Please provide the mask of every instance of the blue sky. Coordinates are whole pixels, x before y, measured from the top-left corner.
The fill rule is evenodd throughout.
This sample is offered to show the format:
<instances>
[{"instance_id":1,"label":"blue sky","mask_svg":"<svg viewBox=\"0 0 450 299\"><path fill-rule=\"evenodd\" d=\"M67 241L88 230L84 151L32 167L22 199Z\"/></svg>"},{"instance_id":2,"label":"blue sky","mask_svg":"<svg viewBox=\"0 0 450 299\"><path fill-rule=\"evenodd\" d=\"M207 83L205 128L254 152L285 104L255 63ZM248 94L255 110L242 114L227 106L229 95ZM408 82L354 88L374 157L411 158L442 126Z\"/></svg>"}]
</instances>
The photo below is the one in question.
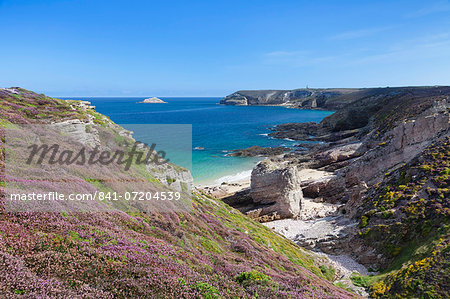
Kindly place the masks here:
<instances>
[{"instance_id":1,"label":"blue sky","mask_svg":"<svg viewBox=\"0 0 450 299\"><path fill-rule=\"evenodd\" d=\"M148 1L80 0L76 1L0 0L0 87L18 86L55 96L223 96L240 89L289 89L306 87L357 87L417 85L450 85L450 1L244 1Z\"/></svg>"}]
</instances>

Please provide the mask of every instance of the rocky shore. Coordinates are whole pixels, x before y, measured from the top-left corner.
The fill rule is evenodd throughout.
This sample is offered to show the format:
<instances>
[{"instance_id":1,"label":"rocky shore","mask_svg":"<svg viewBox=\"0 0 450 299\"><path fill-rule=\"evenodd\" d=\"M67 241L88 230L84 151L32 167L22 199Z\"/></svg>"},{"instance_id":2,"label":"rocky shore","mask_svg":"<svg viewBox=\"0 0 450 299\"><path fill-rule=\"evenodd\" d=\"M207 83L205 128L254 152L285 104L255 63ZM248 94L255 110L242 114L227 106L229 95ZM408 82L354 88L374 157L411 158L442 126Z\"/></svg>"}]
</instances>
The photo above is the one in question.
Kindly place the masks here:
<instances>
[{"instance_id":1,"label":"rocky shore","mask_svg":"<svg viewBox=\"0 0 450 299\"><path fill-rule=\"evenodd\" d=\"M290 151L290 149L283 147L267 147L254 146L244 149L240 149L234 150L230 153L226 155L228 156L245 157L253 157L257 156L262 157L274 156L282 154L287 151Z\"/></svg>"},{"instance_id":2,"label":"rocky shore","mask_svg":"<svg viewBox=\"0 0 450 299\"><path fill-rule=\"evenodd\" d=\"M401 266L412 265L422 258L430 258L432 250L440 252L434 244L448 244L448 226L449 191L449 135L450 87L406 87L402 88L382 88L357 90L351 93L346 105L319 123L295 123L278 125L270 135L277 138L288 138L304 141L322 141L309 149L271 157L259 163L252 171L250 187L222 197L225 202L280 233L303 247L328 255L331 259L342 256L364 267L358 274L367 275L366 269L385 271L400 263L400 268L381 278L379 285L366 286L368 292L387 292L404 296L416 296L424 291L416 286L410 287L402 280L405 274ZM239 92L222 100L226 104L254 104L269 103L275 98L278 102L281 93L274 93L267 97L268 91L249 94L270 100L255 102L248 97L248 93ZM442 271L449 258L433 261L432 267L419 271L417 277L430 277L430 271ZM408 246L432 248L424 253L407 253ZM442 278L433 278L431 284L436 288L441 288Z\"/></svg>"}]
</instances>

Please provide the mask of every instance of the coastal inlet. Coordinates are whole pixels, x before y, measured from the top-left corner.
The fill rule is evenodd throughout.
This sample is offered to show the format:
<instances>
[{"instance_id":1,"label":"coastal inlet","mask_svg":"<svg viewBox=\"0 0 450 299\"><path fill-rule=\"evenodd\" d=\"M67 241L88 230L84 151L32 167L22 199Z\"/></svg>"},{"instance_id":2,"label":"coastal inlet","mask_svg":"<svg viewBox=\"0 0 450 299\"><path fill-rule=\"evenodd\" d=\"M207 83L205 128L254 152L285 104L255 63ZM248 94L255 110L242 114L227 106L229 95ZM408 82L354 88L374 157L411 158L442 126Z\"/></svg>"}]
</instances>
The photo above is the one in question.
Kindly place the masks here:
<instances>
[{"instance_id":1,"label":"coastal inlet","mask_svg":"<svg viewBox=\"0 0 450 299\"><path fill-rule=\"evenodd\" d=\"M181 149L163 147L173 163L189 168L192 163L192 173L196 184L203 184L214 183L222 178L249 172L262 157L231 157L226 155L237 149L245 149L256 145L262 147L289 147L302 143L286 139L276 139L268 136L271 132L270 128L278 124L293 122L320 122L325 116L330 115L332 111L290 109L285 107L275 106L239 106L219 105L220 98L161 98L167 103L163 105L144 105L136 103L144 101L144 98L82 98L90 101L100 113L107 115L115 122L132 131L130 124L192 124L192 160L188 160ZM135 138L147 143L145 132L135 132ZM171 138L161 131L162 138Z\"/></svg>"}]
</instances>

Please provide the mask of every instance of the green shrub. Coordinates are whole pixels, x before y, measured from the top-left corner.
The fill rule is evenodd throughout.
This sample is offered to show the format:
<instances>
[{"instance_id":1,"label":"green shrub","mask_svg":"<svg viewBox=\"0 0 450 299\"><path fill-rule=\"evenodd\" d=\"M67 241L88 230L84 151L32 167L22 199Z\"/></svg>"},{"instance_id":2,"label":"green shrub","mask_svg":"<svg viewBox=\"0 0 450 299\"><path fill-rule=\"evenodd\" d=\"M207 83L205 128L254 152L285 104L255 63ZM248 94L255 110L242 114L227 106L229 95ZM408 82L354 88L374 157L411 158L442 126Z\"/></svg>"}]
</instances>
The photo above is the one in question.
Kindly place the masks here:
<instances>
[{"instance_id":1,"label":"green shrub","mask_svg":"<svg viewBox=\"0 0 450 299\"><path fill-rule=\"evenodd\" d=\"M371 283L370 282L370 278L366 276L356 275L352 275L350 278L354 285L360 287L368 288L369 287Z\"/></svg>"},{"instance_id":2,"label":"green shrub","mask_svg":"<svg viewBox=\"0 0 450 299\"><path fill-rule=\"evenodd\" d=\"M222 250L218 244L212 240L209 240L205 238L203 238L203 240L201 243L202 247L206 250L210 252L218 253L222 253Z\"/></svg>"},{"instance_id":3,"label":"green shrub","mask_svg":"<svg viewBox=\"0 0 450 299\"><path fill-rule=\"evenodd\" d=\"M207 299L220 298L220 294L216 287L210 285L210 284L203 282L198 282L194 285L190 287L200 292L202 297L203 298Z\"/></svg>"},{"instance_id":4,"label":"green shrub","mask_svg":"<svg viewBox=\"0 0 450 299\"><path fill-rule=\"evenodd\" d=\"M428 172L432 170L432 166L428 165L423 165L419 168L423 171L424 171Z\"/></svg>"},{"instance_id":5,"label":"green shrub","mask_svg":"<svg viewBox=\"0 0 450 299\"><path fill-rule=\"evenodd\" d=\"M175 182L176 180L176 179L169 177L171 176L166 176L166 180L168 184L171 184Z\"/></svg>"},{"instance_id":6,"label":"green shrub","mask_svg":"<svg viewBox=\"0 0 450 299\"><path fill-rule=\"evenodd\" d=\"M360 228L362 228L366 227L368 223L368 219L370 219L366 216L361 216Z\"/></svg>"},{"instance_id":7,"label":"green shrub","mask_svg":"<svg viewBox=\"0 0 450 299\"><path fill-rule=\"evenodd\" d=\"M262 273L255 270L254 270L247 272L243 272L236 276L235 280L239 283L244 285L249 283L251 282L255 282L259 283L266 284L270 283L272 281L270 277Z\"/></svg>"},{"instance_id":8,"label":"green shrub","mask_svg":"<svg viewBox=\"0 0 450 299\"><path fill-rule=\"evenodd\" d=\"M393 214L393 212L389 210L385 211L384 211L381 216L383 219L387 219L391 217Z\"/></svg>"}]
</instances>

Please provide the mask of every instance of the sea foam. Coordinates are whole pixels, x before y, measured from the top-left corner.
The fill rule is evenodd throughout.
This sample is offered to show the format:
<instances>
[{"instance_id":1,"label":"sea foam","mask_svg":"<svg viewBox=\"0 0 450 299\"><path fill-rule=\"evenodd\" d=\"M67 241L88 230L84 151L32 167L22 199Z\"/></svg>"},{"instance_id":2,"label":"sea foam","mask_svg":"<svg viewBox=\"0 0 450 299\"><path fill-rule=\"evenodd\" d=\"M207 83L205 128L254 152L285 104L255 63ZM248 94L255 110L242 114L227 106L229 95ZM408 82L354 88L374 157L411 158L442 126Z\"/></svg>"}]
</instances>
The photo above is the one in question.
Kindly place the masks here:
<instances>
[{"instance_id":1,"label":"sea foam","mask_svg":"<svg viewBox=\"0 0 450 299\"><path fill-rule=\"evenodd\" d=\"M224 176L216 180L215 181L216 184L220 184L224 182L229 183L236 182L248 179L250 179L252 170L246 170L233 175L230 175Z\"/></svg>"}]
</instances>

